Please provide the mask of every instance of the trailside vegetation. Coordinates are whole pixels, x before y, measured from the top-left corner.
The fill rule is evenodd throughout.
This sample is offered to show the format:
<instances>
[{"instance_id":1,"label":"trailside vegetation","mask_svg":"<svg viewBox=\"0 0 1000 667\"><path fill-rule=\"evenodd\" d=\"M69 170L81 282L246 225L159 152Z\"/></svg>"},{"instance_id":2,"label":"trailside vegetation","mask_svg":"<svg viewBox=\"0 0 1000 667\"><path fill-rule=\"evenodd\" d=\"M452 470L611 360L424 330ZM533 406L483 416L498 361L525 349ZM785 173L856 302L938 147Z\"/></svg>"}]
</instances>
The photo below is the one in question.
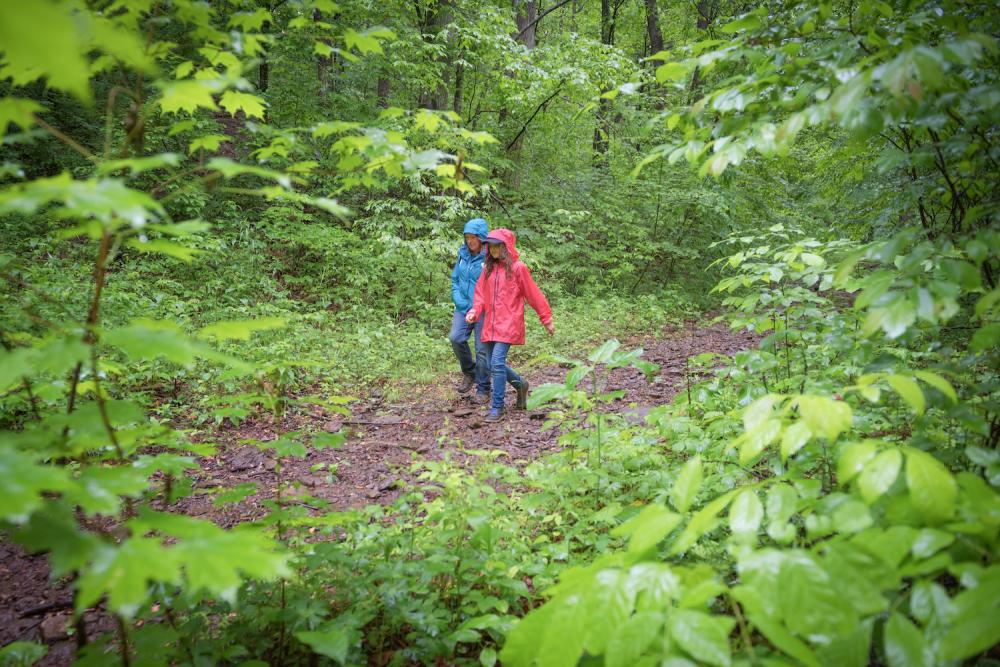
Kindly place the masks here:
<instances>
[{"instance_id":1,"label":"trailside vegetation","mask_svg":"<svg viewBox=\"0 0 1000 667\"><path fill-rule=\"evenodd\" d=\"M0 4L0 540L44 557L52 583L67 593L62 652L35 632L4 635L0 663L167 665L741 665L993 665L1000 659L1000 148L1000 14L992 2L558 0L341 0L38 0ZM558 433L559 452L518 461L489 438L457 443L441 428L439 456L415 456L393 502L334 508L288 473L318 450L342 447L352 433L313 416L341 414L364 395L416 406L425 386L445 384L454 361L444 336L452 316L448 278L465 221L476 216L512 230L552 304L558 334L519 353L530 368L558 363L562 381L535 384L528 405L537 428ZM758 342L734 354L706 352L661 369L630 342L690 319L725 321ZM227 486L204 471L220 452L236 445L264 452L271 466L265 482ZM669 402L623 407L623 372L672 387ZM235 523L184 511L195 497L221 509L258 496L258 515ZM222 443L221 427L268 423L278 432ZM336 466L311 468L333 484Z\"/></svg>"}]
</instances>

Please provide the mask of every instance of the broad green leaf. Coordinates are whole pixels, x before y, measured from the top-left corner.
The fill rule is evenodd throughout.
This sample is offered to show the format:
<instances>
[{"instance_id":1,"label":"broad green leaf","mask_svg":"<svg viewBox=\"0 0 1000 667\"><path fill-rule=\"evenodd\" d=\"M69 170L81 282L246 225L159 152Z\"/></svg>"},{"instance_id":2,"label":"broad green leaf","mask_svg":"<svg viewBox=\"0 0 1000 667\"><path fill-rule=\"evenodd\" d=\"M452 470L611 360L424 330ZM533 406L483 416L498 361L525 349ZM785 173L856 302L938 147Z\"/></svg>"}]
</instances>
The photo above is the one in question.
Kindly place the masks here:
<instances>
[{"instance_id":1,"label":"broad green leaf","mask_svg":"<svg viewBox=\"0 0 1000 667\"><path fill-rule=\"evenodd\" d=\"M671 512L661 505L653 504L644 508L638 515L611 531L612 536L629 538L629 552L640 554L653 547L665 538L681 521L680 515Z\"/></svg>"},{"instance_id":2,"label":"broad green leaf","mask_svg":"<svg viewBox=\"0 0 1000 667\"><path fill-rule=\"evenodd\" d=\"M941 657L948 660L960 660L973 657L996 646L1000 641L1000 623L997 619L1000 609L995 607L987 613L969 618L949 629L941 639L940 648Z\"/></svg>"},{"instance_id":3,"label":"broad green leaf","mask_svg":"<svg viewBox=\"0 0 1000 667\"><path fill-rule=\"evenodd\" d=\"M200 150L214 152L218 150L222 143L228 142L233 139L227 135L214 134L197 137L189 143L188 153L192 154Z\"/></svg>"},{"instance_id":4,"label":"broad green leaf","mask_svg":"<svg viewBox=\"0 0 1000 667\"><path fill-rule=\"evenodd\" d=\"M224 87L219 80L182 80L162 84L162 92L159 102L160 106L164 113L177 113L181 111L193 113L199 109L214 111L218 108L212 95L219 92Z\"/></svg>"},{"instance_id":5,"label":"broad green leaf","mask_svg":"<svg viewBox=\"0 0 1000 667\"><path fill-rule=\"evenodd\" d=\"M48 647L44 645L25 641L14 641L0 649L0 665L7 667L29 667L35 664L43 658L48 653Z\"/></svg>"},{"instance_id":6,"label":"broad green leaf","mask_svg":"<svg viewBox=\"0 0 1000 667\"><path fill-rule=\"evenodd\" d=\"M112 160L99 164L97 171L101 174L111 174L120 170L125 171L132 175L167 167L175 167L179 165L182 158L180 154L167 152L146 157Z\"/></svg>"},{"instance_id":7,"label":"broad green leaf","mask_svg":"<svg viewBox=\"0 0 1000 667\"><path fill-rule=\"evenodd\" d=\"M956 392L950 382L941 376L930 371L922 370L918 370L913 372L916 377L937 389L954 403L958 403L958 397Z\"/></svg>"},{"instance_id":8,"label":"broad green leaf","mask_svg":"<svg viewBox=\"0 0 1000 667\"><path fill-rule=\"evenodd\" d=\"M64 491L71 483L64 468L50 465L36 463L33 459L5 443L0 448L0 485L3 489L0 499L0 516L3 520L18 524L26 522L32 513L43 505L44 493Z\"/></svg>"},{"instance_id":9,"label":"broad green leaf","mask_svg":"<svg viewBox=\"0 0 1000 667\"><path fill-rule=\"evenodd\" d=\"M163 255L188 263L190 263L197 255L205 252L204 250L198 249L159 239L145 240L133 238L127 242L127 246L144 253L151 253Z\"/></svg>"},{"instance_id":10,"label":"broad green leaf","mask_svg":"<svg viewBox=\"0 0 1000 667\"><path fill-rule=\"evenodd\" d=\"M985 324L975 332L971 339L970 346L970 350L974 352L982 352L996 347L1000 341L1000 323L995 322Z\"/></svg>"},{"instance_id":11,"label":"broad green leaf","mask_svg":"<svg viewBox=\"0 0 1000 667\"><path fill-rule=\"evenodd\" d=\"M121 508L122 497L139 498L148 485L148 472L128 466L103 467L99 466L90 466L83 469L75 484L66 490L66 497L81 508L87 515L104 515L115 516Z\"/></svg>"},{"instance_id":12,"label":"broad green leaf","mask_svg":"<svg viewBox=\"0 0 1000 667\"><path fill-rule=\"evenodd\" d=\"M315 653L332 659L340 665L346 664L353 637L352 629L334 621L321 629L313 631L300 631L295 633L296 638L309 646Z\"/></svg>"},{"instance_id":13,"label":"broad green leaf","mask_svg":"<svg viewBox=\"0 0 1000 667\"><path fill-rule=\"evenodd\" d=\"M528 410L534 410L546 405L551 402L557 400L567 397L570 392L563 384L546 383L532 389L528 397L527 406Z\"/></svg>"},{"instance_id":14,"label":"broad green leaf","mask_svg":"<svg viewBox=\"0 0 1000 667\"><path fill-rule=\"evenodd\" d=\"M631 667L654 641L660 633L663 626L664 620L662 613L651 611L644 611L636 614L630 618L621 626L608 643L605 652L605 667Z\"/></svg>"},{"instance_id":15,"label":"broad green leaf","mask_svg":"<svg viewBox=\"0 0 1000 667\"><path fill-rule=\"evenodd\" d=\"M798 408L802 419L813 434L824 437L833 442L843 432L850 429L852 421L852 412L850 407L847 403L822 396L810 395L801 395L794 399L794 403Z\"/></svg>"},{"instance_id":16,"label":"broad green leaf","mask_svg":"<svg viewBox=\"0 0 1000 667\"><path fill-rule=\"evenodd\" d=\"M670 555L676 555L686 551L692 546L705 534L712 530L718 523L717 516L729 503L737 492L737 490L732 490L713 500L695 514L684 530L674 543L670 551Z\"/></svg>"},{"instance_id":17,"label":"broad green leaf","mask_svg":"<svg viewBox=\"0 0 1000 667\"><path fill-rule=\"evenodd\" d=\"M898 375L886 375L887 382L913 410L918 415L923 414L926 404L924 395L917 382L908 376Z\"/></svg>"},{"instance_id":18,"label":"broad green leaf","mask_svg":"<svg viewBox=\"0 0 1000 667\"><path fill-rule=\"evenodd\" d=\"M957 489L955 479L945 466L929 454L911 447L905 449L906 457L906 477L912 502L916 509L932 523L946 521L954 515L956 505Z\"/></svg>"},{"instance_id":19,"label":"broad green leaf","mask_svg":"<svg viewBox=\"0 0 1000 667\"><path fill-rule=\"evenodd\" d=\"M788 458L800 450L812 438L812 433L808 425L803 421L798 421L786 428L782 436L781 447L781 456L783 461L787 461Z\"/></svg>"},{"instance_id":20,"label":"broad green leaf","mask_svg":"<svg viewBox=\"0 0 1000 667\"><path fill-rule=\"evenodd\" d=\"M821 667L818 659L809 646L795 637L775 619L763 613L748 614L748 621L753 625L776 647L785 654L794 658L807 667Z\"/></svg>"},{"instance_id":21,"label":"broad green leaf","mask_svg":"<svg viewBox=\"0 0 1000 667\"><path fill-rule=\"evenodd\" d=\"M684 513L689 509L701 485L702 479L702 468L701 457L697 455L685 463L671 489L670 494L671 503L679 512Z\"/></svg>"},{"instance_id":22,"label":"broad green leaf","mask_svg":"<svg viewBox=\"0 0 1000 667\"><path fill-rule=\"evenodd\" d=\"M615 339L610 339L594 350L588 356L588 360L596 364L607 362L618 349L620 345L619 341Z\"/></svg>"},{"instance_id":23,"label":"broad green leaf","mask_svg":"<svg viewBox=\"0 0 1000 667\"><path fill-rule=\"evenodd\" d=\"M234 117L238 111L243 111L246 118L256 118L263 119L265 116L265 108L266 102L261 98L255 95L232 90L228 90L222 95L219 104Z\"/></svg>"},{"instance_id":24,"label":"broad green leaf","mask_svg":"<svg viewBox=\"0 0 1000 667\"><path fill-rule=\"evenodd\" d=\"M85 56L86 46L68 5L55 3L48 0L34 0L30 2L0 2L0 51L3 55L3 65L0 69L0 78L11 79L14 85L23 86L39 79L45 79L48 86L71 93L81 101L89 102L92 96L89 84L90 70Z\"/></svg>"},{"instance_id":25,"label":"broad green leaf","mask_svg":"<svg viewBox=\"0 0 1000 667\"><path fill-rule=\"evenodd\" d=\"M873 503L887 491L895 481L899 473L903 457L898 448L891 448L883 451L866 464L858 478L858 488L864 501L869 504Z\"/></svg>"},{"instance_id":26,"label":"broad green leaf","mask_svg":"<svg viewBox=\"0 0 1000 667\"><path fill-rule=\"evenodd\" d=\"M655 73L656 79L658 83L662 83L676 81L686 76L689 70L686 64L679 62L669 62L657 67Z\"/></svg>"},{"instance_id":27,"label":"broad green leaf","mask_svg":"<svg viewBox=\"0 0 1000 667\"><path fill-rule=\"evenodd\" d=\"M744 15L742 18L729 22L718 29L722 32L729 34L740 32L757 30L763 27L763 23L760 16L755 12Z\"/></svg>"},{"instance_id":28,"label":"broad green leaf","mask_svg":"<svg viewBox=\"0 0 1000 667\"><path fill-rule=\"evenodd\" d=\"M736 620L729 617L710 616L702 612L684 609L678 609L669 612L667 623L671 637L679 644L684 651L699 661L720 667L728 667L731 663L731 655L728 636Z\"/></svg>"},{"instance_id":29,"label":"broad green leaf","mask_svg":"<svg viewBox=\"0 0 1000 667\"><path fill-rule=\"evenodd\" d=\"M277 317L265 317L253 320L235 320L223 321L203 327L198 333L198 337L212 340L249 340L253 332L277 329L285 327L287 322L285 318Z\"/></svg>"},{"instance_id":30,"label":"broad green leaf","mask_svg":"<svg viewBox=\"0 0 1000 667\"><path fill-rule=\"evenodd\" d=\"M878 445L876 441L867 440L862 442L848 443L842 447L838 460L837 475L838 481L841 485L845 485L861 472L868 461L876 455Z\"/></svg>"},{"instance_id":31,"label":"broad green leaf","mask_svg":"<svg viewBox=\"0 0 1000 667\"><path fill-rule=\"evenodd\" d=\"M751 539L756 536L764 516L764 510L755 490L749 488L740 492L734 499L729 511L729 519L731 532L739 539Z\"/></svg>"},{"instance_id":32,"label":"broad green leaf","mask_svg":"<svg viewBox=\"0 0 1000 667\"><path fill-rule=\"evenodd\" d=\"M33 100L13 97L0 97L0 140L1 142L9 126L16 126L24 130L30 129L34 124L34 115L43 111L43 107Z\"/></svg>"},{"instance_id":33,"label":"broad green leaf","mask_svg":"<svg viewBox=\"0 0 1000 667\"><path fill-rule=\"evenodd\" d=\"M92 564L82 572L77 584L79 593L76 602L76 608L79 613L95 604L106 593L108 608L128 619L133 618L141 606L148 598L151 582L158 582L174 584L180 583L180 567L174 551L163 547L157 539L135 536L114 547L106 546L100 551Z\"/></svg>"}]
</instances>

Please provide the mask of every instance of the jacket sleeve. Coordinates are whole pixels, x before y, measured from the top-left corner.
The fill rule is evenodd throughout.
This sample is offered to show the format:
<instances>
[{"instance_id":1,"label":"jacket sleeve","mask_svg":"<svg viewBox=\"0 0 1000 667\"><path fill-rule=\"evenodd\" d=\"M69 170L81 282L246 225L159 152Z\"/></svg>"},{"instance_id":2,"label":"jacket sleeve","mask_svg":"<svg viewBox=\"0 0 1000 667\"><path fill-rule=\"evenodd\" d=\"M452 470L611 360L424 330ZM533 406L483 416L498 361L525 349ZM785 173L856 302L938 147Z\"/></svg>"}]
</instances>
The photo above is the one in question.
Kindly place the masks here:
<instances>
[{"instance_id":1,"label":"jacket sleeve","mask_svg":"<svg viewBox=\"0 0 1000 667\"><path fill-rule=\"evenodd\" d=\"M455 305L456 310L460 310L460 302L462 297L459 276L459 267L461 263L460 257L456 262L451 275L451 287L453 304Z\"/></svg>"},{"instance_id":2,"label":"jacket sleeve","mask_svg":"<svg viewBox=\"0 0 1000 667\"><path fill-rule=\"evenodd\" d=\"M473 298L473 303L470 310L475 316L474 321L477 321L483 314L485 304L486 276L485 270L480 275L475 287Z\"/></svg>"},{"instance_id":3,"label":"jacket sleeve","mask_svg":"<svg viewBox=\"0 0 1000 667\"><path fill-rule=\"evenodd\" d=\"M517 276L522 293L525 299L532 308L536 311L543 326L548 325L552 319L552 312L546 298L534 281L531 276L530 271L526 265L521 263L518 265Z\"/></svg>"}]
</instances>

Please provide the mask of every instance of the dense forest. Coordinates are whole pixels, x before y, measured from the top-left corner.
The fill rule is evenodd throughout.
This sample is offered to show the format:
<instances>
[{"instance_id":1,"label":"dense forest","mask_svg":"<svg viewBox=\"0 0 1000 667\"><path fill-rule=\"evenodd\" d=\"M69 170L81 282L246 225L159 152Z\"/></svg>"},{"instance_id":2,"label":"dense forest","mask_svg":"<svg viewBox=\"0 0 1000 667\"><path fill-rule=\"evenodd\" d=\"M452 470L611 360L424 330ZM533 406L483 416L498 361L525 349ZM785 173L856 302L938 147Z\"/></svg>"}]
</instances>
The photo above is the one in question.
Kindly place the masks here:
<instances>
[{"instance_id":1,"label":"dense forest","mask_svg":"<svg viewBox=\"0 0 1000 667\"><path fill-rule=\"evenodd\" d=\"M150 665L817 666L1000 665L1000 12L991 1L487 0L24 0L0 3L0 665ZM520 257L551 306L552 337L527 310L525 345L511 348L510 361L526 379L500 422L455 388L461 372L447 334L455 312L451 278L467 221L515 233Z\"/></svg>"}]
</instances>

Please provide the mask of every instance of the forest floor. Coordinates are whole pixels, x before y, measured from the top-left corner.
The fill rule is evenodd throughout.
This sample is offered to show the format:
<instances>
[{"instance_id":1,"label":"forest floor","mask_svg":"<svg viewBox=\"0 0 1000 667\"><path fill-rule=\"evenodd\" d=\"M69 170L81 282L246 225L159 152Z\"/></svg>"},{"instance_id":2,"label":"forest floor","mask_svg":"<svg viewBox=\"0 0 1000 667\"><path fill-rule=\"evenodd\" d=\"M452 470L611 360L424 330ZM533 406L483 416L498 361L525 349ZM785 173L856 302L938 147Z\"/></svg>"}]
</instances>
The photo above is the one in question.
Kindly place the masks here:
<instances>
[{"instance_id":1,"label":"forest floor","mask_svg":"<svg viewBox=\"0 0 1000 667\"><path fill-rule=\"evenodd\" d=\"M507 464L525 463L558 450L556 429L542 429L547 411L513 411L514 391L507 391L508 414L499 424L485 424L486 408L455 392L456 372L437 385L408 387L409 402L388 402L378 390L370 390L366 398L351 405L350 417L316 408L289 414L282 420L250 419L235 427L225 422L211 437L219 447L216 455L199 460L201 468L192 474L195 493L171 506L169 510L209 519L225 527L261 518L270 511L266 502L273 499L280 479L294 483L288 500L322 511L348 510L374 503L391 503L405 488L409 469L415 461L440 459L447 455L461 460L465 449L504 451ZM71 614L70 581L51 582L45 555L28 555L17 546L0 540L0 647L14 640L43 641L51 648L42 665L70 664L75 646L64 630ZM624 349L644 348L643 358L661 367L651 382L633 368L618 368L608 373L606 390L623 390L625 396L611 404L611 410L642 420L649 409L670 402L675 394L684 390L686 359L707 352L729 355L755 345L755 335L730 331L725 324L702 325L691 322L666 328L657 338L623 340ZM244 442L248 440L270 441L289 431L308 430L338 431L348 427L350 435L340 448L310 449L304 458L285 458L280 471L270 452ZM564 380L566 368L551 366L523 373L533 387ZM248 483L256 484L255 492L238 502L218 506L213 502L217 492ZM97 609L84 614L88 635L111 631L111 620Z\"/></svg>"}]
</instances>

